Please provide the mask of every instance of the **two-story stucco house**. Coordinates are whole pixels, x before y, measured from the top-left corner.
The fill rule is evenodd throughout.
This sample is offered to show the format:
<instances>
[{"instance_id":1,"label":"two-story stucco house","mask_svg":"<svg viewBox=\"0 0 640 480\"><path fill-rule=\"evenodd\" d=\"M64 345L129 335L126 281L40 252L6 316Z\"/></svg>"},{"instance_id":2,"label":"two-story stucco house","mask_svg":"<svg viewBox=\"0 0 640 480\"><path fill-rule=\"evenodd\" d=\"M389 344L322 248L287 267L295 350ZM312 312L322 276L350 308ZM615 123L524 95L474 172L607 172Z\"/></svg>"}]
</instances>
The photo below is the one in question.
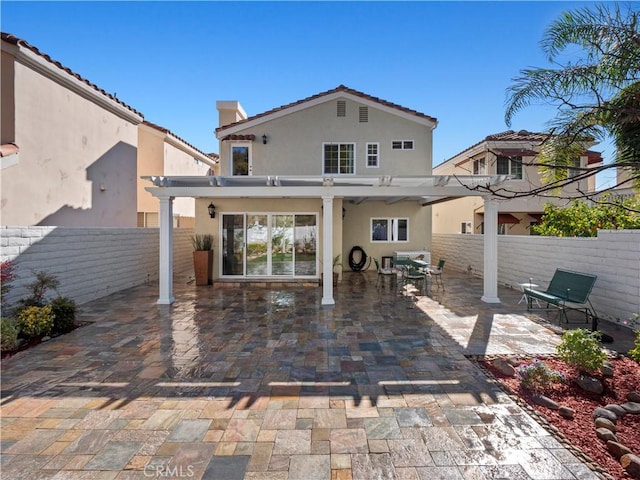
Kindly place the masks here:
<instances>
[{"instance_id":1,"label":"two-story stucco house","mask_svg":"<svg viewBox=\"0 0 640 480\"><path fill-rule=\"evenodd\" d=\"M511 179L500 185L506 197L512 196L512 192L528 192L543 185L538 165L534 165L542 144L548 138L548 134L523 131L507 131L490 135L434 168L434 175L509 175ZM498 233L512 235L529 235L531 225L540 221L545 203L566 204L568 197L579 197L581 192L595 192L595 175L569 184L560 191L550 191L544 196L524 196L519 198L503 199L498 202ZM449 233L480 234L485 233L484 212L484 203L481 196L467 196L433 206L433 233ZM575 169L568 168L569 177L579 174L578 168L588 168L602 164L602 158L600 153L584 149L584 154L575 160Z\"/></svg>"},{"instance_id":2,"label":"two-story stucco house","mask_svg":"<svg viewBox=\"0 0 640 480\"><path fill-rule=\"evenodd\" d=\"M431 244L431 203L470 194L464 181L494 184L505 176L469 176L450 183L448 177L433 177L432 172L432 140L437 121L434 117L340 85L331 90L249 117L237 101L217 101L220 123L215 133L220 143L220 174L209 177L149 176L154 185L146 188L160 201L160 303L172 303L171 218L174 200L183 197L196 197L196 232L214 235L214 281L219 282L318 281L320 275L331 279L334 258L340 254L345 270L353 247L361 247L368 257L394 256L394 252L429 252ZM497 286L492 275L488 275L489 282L484 298L488 301L496 301ZM333 304L331 282L323 282L323 304Z\"/></svg>"},{"instance_id":3,"label":"two-story stucco house","mask_svg":"<svg viewBox=\"0 0 640 480\"><path fill-rule=\"evenodd\" d=\"M50 225L57 226L97 226L120 227L157 226L158 204L144 189L140 175L157 174L206 175L217 166L217 158L205 154L167 130L145 121L141 113L53 59L25 41L10 34L1 33L1 116L0 131L1 223L6 226ZM194 199L185 199L176 203L174 220L177 226L194 225Z\"/></svg>"}]
</instances>

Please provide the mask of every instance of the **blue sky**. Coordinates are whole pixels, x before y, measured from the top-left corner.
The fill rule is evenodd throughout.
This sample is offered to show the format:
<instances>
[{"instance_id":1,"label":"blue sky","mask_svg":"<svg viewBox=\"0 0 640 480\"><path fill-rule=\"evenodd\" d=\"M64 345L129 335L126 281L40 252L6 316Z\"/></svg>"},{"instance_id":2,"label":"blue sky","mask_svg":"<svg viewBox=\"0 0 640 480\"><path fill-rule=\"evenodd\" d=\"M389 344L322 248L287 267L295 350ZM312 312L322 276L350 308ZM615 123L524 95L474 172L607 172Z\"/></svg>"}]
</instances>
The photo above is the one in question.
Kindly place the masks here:
<instances>
[{"instance_id":1,"label":"blue sky","mask_svg":"<svg viewBox=\"0 0 640 480\"><path fill-rule=\"evenodd\" d=\"M509 129L504 122L506 89L522 68L548 65L539 45L545 29L564 11L594 4L586 2L165 2L17 2L4 0L1 4L1 30L18 36L144 114L146 120L161 125L205 152L217 152L218 146L213 133L218 121L215 105L216 100L239 100L249 116L343 85L438 118L433 150L434 166L489 135ZM540 104L517 113L511 129L543 130L554 111ZM610 145L595 146L609 160L612 153ZM599 178L599 184L607 183L608 178Z\"/></svg>"}]
</instances>

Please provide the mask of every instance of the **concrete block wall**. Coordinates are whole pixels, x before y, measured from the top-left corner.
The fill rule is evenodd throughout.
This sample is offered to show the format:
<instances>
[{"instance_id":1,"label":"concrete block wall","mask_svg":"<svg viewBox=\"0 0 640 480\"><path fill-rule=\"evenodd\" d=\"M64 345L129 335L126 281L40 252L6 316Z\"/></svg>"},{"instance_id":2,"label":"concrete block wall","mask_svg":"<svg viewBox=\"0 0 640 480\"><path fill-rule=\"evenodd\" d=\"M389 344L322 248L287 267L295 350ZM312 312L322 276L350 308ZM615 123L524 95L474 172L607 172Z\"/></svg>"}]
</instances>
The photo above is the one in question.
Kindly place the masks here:
<instances>
[{"instance_id":1,"label":"concrete block wall","mask_svg":"<svg viewBox=\"0 0 640 480\"><path fill-rule=\"evenodd\" d=\"M590 298L599 316L608 320L635 328L640 328L640 322L634 320L634 314L640 313L640 230L600 230L597 237L589 238L526 236L498 236L498 282L518 289L517 284L531 280L545 288L550 281L556 268L560 268L594 274L598 277ZM446 268L466 272L471 265L472 274L483 276L483 235L434 234L432 241L432 263L439 258L447 259Z\"/></svg>"},{"instance_id":2,"label":"concrete block wall","mask_svg":"<svg viewBox=\"0 0 640 480\"><path fill-rule=\"evenodd\" d=\"M159 257L159 229L131 228L36 227L3 227L0 232L1 261L12 260L16 265L16 277L6 303L10 305L29 295L25 287L34 280L36 272L43 271L56 276L60 283L58 290L59 294L71 298L79 304L108 295L117 291L157 280ZM174 229L174 273L183 275L192 265L191 254L192 250L191 241L194 229Z\"/></svg>"}]
</instances>

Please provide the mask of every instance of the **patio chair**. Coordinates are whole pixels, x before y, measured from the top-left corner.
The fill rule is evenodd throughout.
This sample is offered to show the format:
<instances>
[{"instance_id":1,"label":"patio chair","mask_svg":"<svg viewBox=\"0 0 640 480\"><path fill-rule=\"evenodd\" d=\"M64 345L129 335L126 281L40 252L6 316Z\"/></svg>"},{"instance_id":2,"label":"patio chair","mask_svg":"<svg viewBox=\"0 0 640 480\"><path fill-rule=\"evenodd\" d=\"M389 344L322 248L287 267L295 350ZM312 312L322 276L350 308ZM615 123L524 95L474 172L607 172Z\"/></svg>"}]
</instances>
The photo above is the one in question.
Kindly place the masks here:
<instances>
[{"instance_id":1,"label":"patio chair","mask_svg":"<svg viewBox=\"0 0 640 480\"><path fill-rule=\"evenodd\" d=\"M441 285L444 292L444 289L445 291L442 278L442 274L445 263L445 259L440 259L438 263L437 267L431 268L428 271L431 276L435 278L435 281L438 286L438 289Z\"/></svg>"},{"instance_id":2,"label":"patio chair","mask_svg":"<svg viewBox=\"0 0 640 480\"><path fill-rule=\"evenodd\" d=\"M423 294L426 294L427 286L427 278L429 274L426 270L422 269L410 264L402 266L402 280L403 287L410 283L417 287L417 283L422 283L422 290Z\"/></svg>"},{"instance_id":3,"label":"patio chair","mask_svg":"<svg viewBox=\"0 0 640 480\"><path fill-rule=\"evenodd\" d=\"M378 259L374 258L375 266L376 266L377 276L376 287L377 287L381 277L384 276L391 275L395 277L396 275L396 271L392 268L387 268L381 267L380 263L379 263Z\"/></svg>"}]
</instances>

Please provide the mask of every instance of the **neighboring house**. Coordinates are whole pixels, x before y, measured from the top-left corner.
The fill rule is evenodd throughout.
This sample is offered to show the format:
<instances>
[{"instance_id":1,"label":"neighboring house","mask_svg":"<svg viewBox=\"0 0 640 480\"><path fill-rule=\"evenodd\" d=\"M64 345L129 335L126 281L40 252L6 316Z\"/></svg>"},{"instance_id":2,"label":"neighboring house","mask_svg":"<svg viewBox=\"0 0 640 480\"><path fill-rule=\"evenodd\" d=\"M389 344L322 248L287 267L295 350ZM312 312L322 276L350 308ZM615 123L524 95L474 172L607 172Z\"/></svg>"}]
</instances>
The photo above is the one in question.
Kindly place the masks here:
<instances>
[{"instance_id":1,"label":"neighboring house","mask_svg":"<svg viewBox=\"0 0 640 480\"><path fill-rule=\"evenodd\" d=\"M141 176L162 174L167 175L216 175L218 167L218 156L214 154L205 154L168 130L152 123L145 121L138 127L137 186L137 227L158 227L158 217L159 205L157 200L144 189L149 183L140 178ZM174 227L193 227L195 223L195 201L190 198L181 198L176 200L173 213Z\"/></svg>"},{"instance_id":2,"label":"neighboring house","mask_svg":"<svg viewBox=\"0 0 640 480\"><path fill-rule=\"evenodd\" d=\"M548 138L547 134L530 132L523 130L516 132L511 130L491 135L434 168L434 175L508 175L513 177L499 186L506 192L526 192L542 185L538 166L527 164L535 162L542 142ZM531 233L530 227L540 221L545 203L566 204L568 200L556 198L562 196L580 196L580 192L595 192L595 175L583 180L577 181L557 192L551 191L545 196L530 196L498 201L498 234L527 235ZM484 233L484 202L481 196L469 196L433 205L433 233L451 233L480 234ZM585 154L575 160L575 167L588 168L602 164L601 153L585 150ZM580 171L569 168L569 176L576 175Z\"/></svg>"},{"instance_id":3,"label":"neighboring house","mask_svg":"<svg viewBox=\"0 0 640 480\"><path fill-rule=\"evenodd\" d=\"M110 226L117 227L134 227L139 224L153 226L153 214L157 215L157 202L146 206L141 174L174 174L207 175L215 164L215 158L204 154L166 130L145 122L142 114L17 37L2 32L1 53L1 119L0 130L1 221L2 225ZM182 217L193 217L193 201L176 205L175 213L180 217L179 225L194 223Z\"/></svg>"},{"instance_id":4,"label":"neighboring house","mask_svg":"<svg viewBox=\"0 0 640 480\"><path fill-rule=\"evenodd\" d=\"M220 123L215 133L220 143L220 175L210 177L150 176L153 185L146 189L160 200L160 303L172 303L171 217L174 200L183 197L196 198L196 232L214 235L214 278L216 282L271 281L317 281L321 275L331 279L334 258L340 254L344 270L348 268L348 262L353 246L361 247L369 257L393 256L395 252L429 252L431 248L431 203L471 194L467 187L478 183L495 184L500 176L468 176L467 185L432 176L432 142L437 120L432 116L341 86L257 115L248 116L237 101L217 101ZM487 262L484 301L497 302L496 235L487 235ZM324 282L322 304L334 304L331 282ZM488 199L489 221L497 222L496 210Z\"/></svg>"}]
</instances>

